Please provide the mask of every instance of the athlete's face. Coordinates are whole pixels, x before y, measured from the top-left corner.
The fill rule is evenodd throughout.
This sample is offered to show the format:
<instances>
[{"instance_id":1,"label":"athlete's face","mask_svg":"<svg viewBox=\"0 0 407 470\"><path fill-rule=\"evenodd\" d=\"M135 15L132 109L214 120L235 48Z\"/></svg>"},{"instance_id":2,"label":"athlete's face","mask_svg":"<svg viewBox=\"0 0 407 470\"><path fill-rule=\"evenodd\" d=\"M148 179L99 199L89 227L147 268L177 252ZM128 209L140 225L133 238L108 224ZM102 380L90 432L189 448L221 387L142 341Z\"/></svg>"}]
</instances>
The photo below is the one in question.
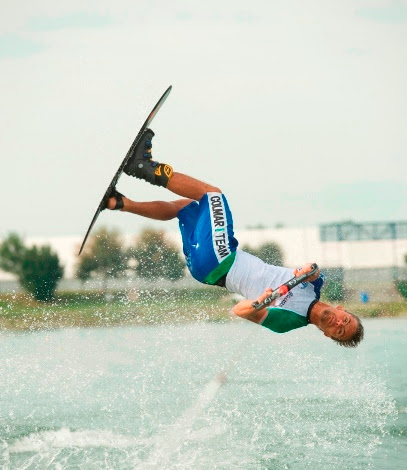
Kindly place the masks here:
<instances>
[{"instance_id":1,"label":"athlete's face","mask_svg":"<svg viewBox=\"0 0 407 470\"><path fill-rule=\"evenodd\" d=\"M339 341L346 341L352 338L356 332L358 324L356 318L345 310L341 305L334 308L332 307L325 309L321 316L319 328L324 332L325 336L332 338Z\"/></svg>"}]
</instances>

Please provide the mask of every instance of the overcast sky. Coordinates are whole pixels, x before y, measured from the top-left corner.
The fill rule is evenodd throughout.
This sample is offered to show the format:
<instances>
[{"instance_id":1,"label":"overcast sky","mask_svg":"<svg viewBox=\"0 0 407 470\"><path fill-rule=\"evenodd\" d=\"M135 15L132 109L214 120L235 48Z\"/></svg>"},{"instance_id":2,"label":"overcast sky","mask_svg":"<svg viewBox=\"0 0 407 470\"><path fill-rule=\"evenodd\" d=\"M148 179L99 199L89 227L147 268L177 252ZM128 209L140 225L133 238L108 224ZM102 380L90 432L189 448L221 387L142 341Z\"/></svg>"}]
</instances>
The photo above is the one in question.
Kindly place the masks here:
<instances>
[{"instance_id":1,"label":"overcast sky","mask_svg":"<svg viewBox=\"0 0 407 470\"><path fill-rule=\"evenodd\" d=\"M3 2L0 20L1 158L1 210L0 237L14 230L26 236L83 235L105 189L149 111L169 84L174 89L151 127L155 130L153 154L157 159L221 187L228 197L238 230L253 224L303 226L341 220L374 221L407 219L406 119L407 115L407 0L258 0L246 1L116 0L78 1L37 0L33 1ZM117 188L133 199L172 199L169 192L123 175ZM149 223L138 217L104 211L97 225L112 224L128 234ZM174 229L175 223L156 225Z\"/></svg>"}]
</instances>

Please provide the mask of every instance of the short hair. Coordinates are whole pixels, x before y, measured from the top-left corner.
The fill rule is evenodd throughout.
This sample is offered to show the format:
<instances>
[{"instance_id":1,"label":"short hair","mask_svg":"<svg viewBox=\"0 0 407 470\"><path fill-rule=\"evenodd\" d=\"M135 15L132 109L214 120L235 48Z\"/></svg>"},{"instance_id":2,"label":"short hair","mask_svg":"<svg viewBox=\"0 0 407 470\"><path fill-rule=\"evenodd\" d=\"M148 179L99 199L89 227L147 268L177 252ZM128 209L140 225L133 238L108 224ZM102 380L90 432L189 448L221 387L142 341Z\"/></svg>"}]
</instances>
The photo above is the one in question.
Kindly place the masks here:
<instances>
[{"instance_id":1,"label":"short hair","mask_svg":"<svg viewBox=\"0 0 407 470\"><path fill-rule=\"evenodd\" d=\"M357 328L355 334L349 339L345 341L337 340L339 339L332 338L335 342L341 346L351 348L357 347L364 337L364 328L359 317L349 312L348 312L352 317L356 319L357 323Z\"/></svg>"}]
</instances>

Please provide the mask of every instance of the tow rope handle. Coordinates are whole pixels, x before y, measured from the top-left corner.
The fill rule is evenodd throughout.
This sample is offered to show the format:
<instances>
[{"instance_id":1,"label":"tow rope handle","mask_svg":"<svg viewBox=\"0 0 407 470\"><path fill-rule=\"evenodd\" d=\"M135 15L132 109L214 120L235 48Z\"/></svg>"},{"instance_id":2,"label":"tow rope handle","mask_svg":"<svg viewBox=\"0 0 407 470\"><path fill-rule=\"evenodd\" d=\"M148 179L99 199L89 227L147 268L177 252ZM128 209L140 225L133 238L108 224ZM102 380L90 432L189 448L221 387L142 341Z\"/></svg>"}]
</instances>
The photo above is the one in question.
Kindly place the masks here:
<instances>
[{"instance_id":1,"label":"tow rope handle","mask_svg":"<svg viewBox=\"0 0 407 470\"><path fill-rule=\"evenodd\" d=\"M305 282L319 269L317 264L313 263L311 266L311 271L303 274L298 277L294 277L279 287L274 291L273 291L271 295L265 299L260 303L256 301L252 303L252 307L259 310L271 304L277 298L286 294L293 288L303 282Z\"/></svg>"}]
</instances>

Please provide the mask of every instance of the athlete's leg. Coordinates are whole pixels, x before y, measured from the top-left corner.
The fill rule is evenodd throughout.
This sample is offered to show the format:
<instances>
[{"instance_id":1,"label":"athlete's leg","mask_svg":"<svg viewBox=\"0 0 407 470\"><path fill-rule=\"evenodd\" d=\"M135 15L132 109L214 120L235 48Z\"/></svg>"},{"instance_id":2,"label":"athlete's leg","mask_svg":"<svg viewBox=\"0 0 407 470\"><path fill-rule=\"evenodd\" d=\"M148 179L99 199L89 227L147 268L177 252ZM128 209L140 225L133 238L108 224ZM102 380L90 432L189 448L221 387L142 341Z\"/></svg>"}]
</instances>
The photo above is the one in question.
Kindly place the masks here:
<instances>
[{"instance_id":1,"label":"athlete's leg","mask_svg":"<svg viewBox=\"0 0 407 470\"><path fill-rule=\"evenodd\" d=\"M169 202L165 201L135 202L123 196L122 198L124 206L121 211L132 213L145 217L158 220L170 220L177 217L179 211L192 202L192 199L181 199ZM114 209L116 202L116 197L112 197L108 200L107 207L109 209Z\"/></svg>"},{"instance_id":2,"label":"athlete's leg","mask_svg":"<svg viewBox=\"0 0 407 470\"><path fill-rule=\"evenodd\" d=\"M206 193L211 192L222 193L219 188L206 183L184 174L176 172L174 172L167 185L167 189L178 195L182 196L187 199L182 199L170 202L162 201L139 202L133 201L123 196L122 198L124 206L120 211L128 212L149 218L160 220L169 220L177 217L178 212L192 202L192 200L200 200ZM117 201L116 197L111 197L107 203L107 209L114 209Z\"/></svg>"},{"instance_id":3,"label":"athlete's leg","mask_svg":"<svg viewBox=\"0 0 407 470\"><path fill-rule=\"evenodd\" d=\"M206 183L184 174L176 172L174 172L167 185L166 188L178 195L186 198L193 199L199 201L206 193L210 192L214 192L221 193L221 190L219 188Z\"/></svg>"}]
</instances>

